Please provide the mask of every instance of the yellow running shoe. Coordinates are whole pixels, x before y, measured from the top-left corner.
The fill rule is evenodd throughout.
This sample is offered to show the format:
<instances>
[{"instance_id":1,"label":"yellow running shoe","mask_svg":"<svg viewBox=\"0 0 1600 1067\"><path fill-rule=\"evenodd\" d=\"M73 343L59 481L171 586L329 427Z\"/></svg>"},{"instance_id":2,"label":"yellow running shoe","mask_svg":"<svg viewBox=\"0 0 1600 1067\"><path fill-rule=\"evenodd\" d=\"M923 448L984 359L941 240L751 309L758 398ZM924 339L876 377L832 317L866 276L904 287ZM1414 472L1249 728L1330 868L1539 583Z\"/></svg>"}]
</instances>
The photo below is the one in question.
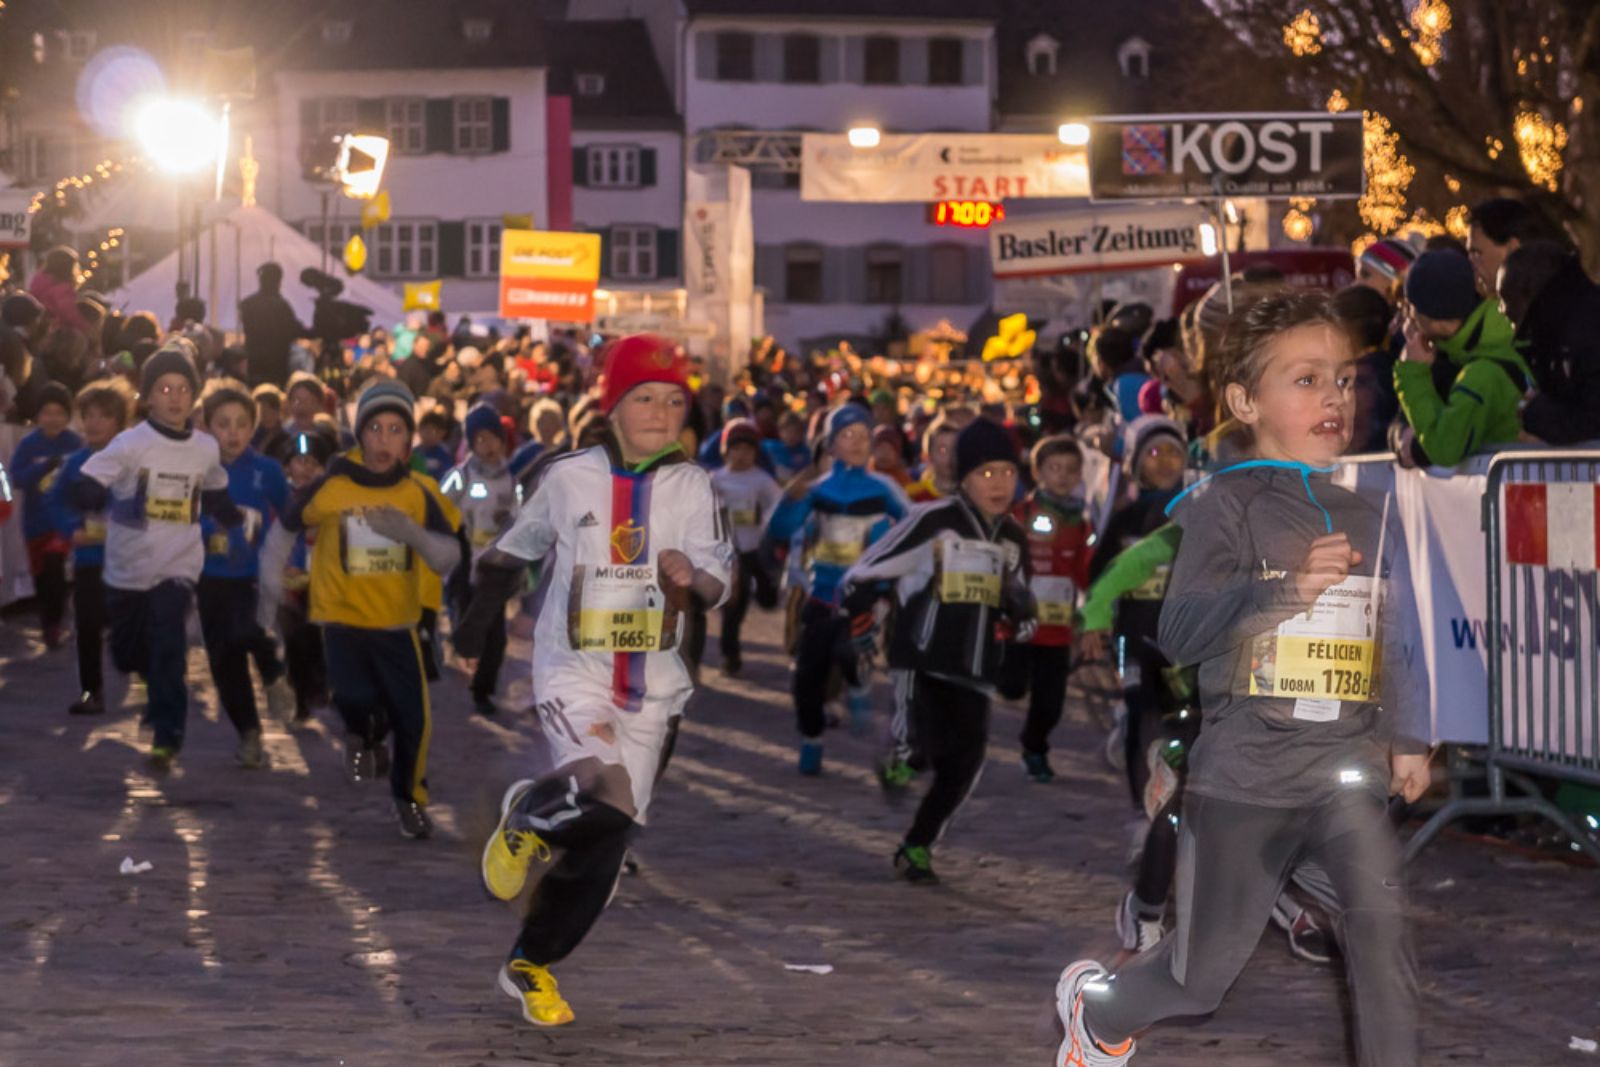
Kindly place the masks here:
<instances>
[{"instance_id":1,"label":"yellow running shoe","mask_svg":"<svg viewBox=\"0 0 1600 1067\"><path fill-rule=\"evenodd\" d=\"M548 969L521 958L513 958L501 970L498 980L499 988L520 1002L523 1016L530 1022L539 1026L561 1026L573 1021L574 1014L569 1004L559 993L556 981Z\"/></svg>"},{"instance_id":2,"label":"yellow running shoe","mask_svg":"<svg viewBox=\"0 0 1600 1067\"><path fill-rule=\"evenodd\" d=\"M503 797L499 823L484 848L481 865L482 882L493 897L508 901L514 899L524 888L532 860L536 857L542 862L548 862L551 856L550 848L536 832L511 828L507 824L513 810L535 783L531 780L520 780L512 784Z\"/></svg>"}]
</instances>

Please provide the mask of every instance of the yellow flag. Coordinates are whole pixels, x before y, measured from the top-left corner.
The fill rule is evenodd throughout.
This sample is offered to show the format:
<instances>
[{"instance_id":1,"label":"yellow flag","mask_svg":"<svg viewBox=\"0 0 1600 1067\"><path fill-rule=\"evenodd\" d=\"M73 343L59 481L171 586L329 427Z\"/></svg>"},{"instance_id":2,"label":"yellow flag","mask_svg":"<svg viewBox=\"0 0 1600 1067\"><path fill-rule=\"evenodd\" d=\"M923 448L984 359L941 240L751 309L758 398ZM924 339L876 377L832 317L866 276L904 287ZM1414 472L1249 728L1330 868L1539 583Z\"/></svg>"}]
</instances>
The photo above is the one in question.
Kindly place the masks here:
<instances>
[{"instance_id":1,"label":"yellow flag","mask_svg":"<svg viewBox=\"0 0 1600 1067\"><path fill-rule=\"evenodd\" d=\"M404 283L403 310L408 311L418 310L427 311L440 310L442 280L434 280L429 282L413 283Z\"/></svg>"},{"instance_id":2,"label":"yellow flag","mask_svg":"<svg viewBox=\"0 0 1600 1067\"><path fill-rule=\"evenodd\" d=\"M1016 358L1024 355L1031 350L1037 339L1037 332L1027 328L1027 315L1019 313L999 320L997 335L986 340L982 353L982 359L986 362L1007 358Z\"/></svg>"},{"instance_id":3,"label":"yellow flag","mask_svg":"<svg viewBox=\"0 0 1600 1067\"><path fill-rule=\"evenodd\" d=\"M361 225L363 229L370 229L386 222L390 219L392 210L390 196L388 190L382 190L371 199L364 202L361 209Z\"/></svg>"},{"instance_id":4,"label":"yellow flag","mask_svg":"<svg viewBox=\"0 0 1600 1067\"><path fill-rule=\"evenodd\" d=\"M503 214L502 219L503 229L512 230L534 230L533 215L529 214Z\"/></svg>"},{"instance_id":5,"label":"yellow flag","mask_svg":"<svg viewBox=\"0 0 1600 1067\"><path fill-rule=\"evenodd\" d=\"M359 233L351 236L343 251L343 261L350 274L358 273L365 267L368 257L368 252L365 242Z\"/></svg>"}]
</instances>

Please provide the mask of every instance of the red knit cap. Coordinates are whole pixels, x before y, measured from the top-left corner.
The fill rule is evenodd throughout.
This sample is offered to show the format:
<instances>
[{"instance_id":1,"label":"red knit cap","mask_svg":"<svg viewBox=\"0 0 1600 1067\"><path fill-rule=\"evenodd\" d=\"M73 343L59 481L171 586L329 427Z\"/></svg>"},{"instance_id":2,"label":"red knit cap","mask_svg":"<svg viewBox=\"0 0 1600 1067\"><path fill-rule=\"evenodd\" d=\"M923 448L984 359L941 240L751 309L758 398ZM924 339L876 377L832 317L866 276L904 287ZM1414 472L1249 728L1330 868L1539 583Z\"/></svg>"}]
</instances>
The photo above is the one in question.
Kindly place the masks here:
<instances>
[{"instance_id":1,"label":"red knit cap","mask_svg":"<svg viewBox=\"0 0 1600 1067\"><path fill-rule=\"evenodd\" d=\"M608 416L624 395L637 386L648 383L658 382L676 385L688 394L688 361L682 350L676 343L656 335L640 334L617 339L607 346L603 355L601 409Z\"/></svg>"}]
</instances>

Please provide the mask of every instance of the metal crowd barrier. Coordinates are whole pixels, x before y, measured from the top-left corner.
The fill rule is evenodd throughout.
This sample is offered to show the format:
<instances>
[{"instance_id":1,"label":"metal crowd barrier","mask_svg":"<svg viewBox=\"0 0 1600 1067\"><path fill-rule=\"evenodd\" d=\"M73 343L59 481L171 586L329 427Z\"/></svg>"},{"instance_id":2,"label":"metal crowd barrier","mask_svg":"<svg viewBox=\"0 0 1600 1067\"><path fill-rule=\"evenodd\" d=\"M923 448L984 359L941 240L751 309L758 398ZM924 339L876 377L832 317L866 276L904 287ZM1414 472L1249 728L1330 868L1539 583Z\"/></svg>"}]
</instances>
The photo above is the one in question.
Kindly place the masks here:
<instances>
[{"instance_id":1,"label":"metal crowd barrier","mask_svg":"<svg viewBox=\"0 0 1600 1067\"><path fill-rule=\"evenodd\" d=\"M1481 517L1487 536L1487 648L1489 743L1482 757L1488 797L1461 795L1461 753L1452 758L1452 796L1406 843L1406 859L1413 859L1448 823L1467 816L1534 815L1549 821L1567 834L1576 847L1600 863L1600 844L1549 801L1533 776L1600 788L1600 554L1600 451L1507 452L1491 461Z\"/></svg>"}]
</instances>

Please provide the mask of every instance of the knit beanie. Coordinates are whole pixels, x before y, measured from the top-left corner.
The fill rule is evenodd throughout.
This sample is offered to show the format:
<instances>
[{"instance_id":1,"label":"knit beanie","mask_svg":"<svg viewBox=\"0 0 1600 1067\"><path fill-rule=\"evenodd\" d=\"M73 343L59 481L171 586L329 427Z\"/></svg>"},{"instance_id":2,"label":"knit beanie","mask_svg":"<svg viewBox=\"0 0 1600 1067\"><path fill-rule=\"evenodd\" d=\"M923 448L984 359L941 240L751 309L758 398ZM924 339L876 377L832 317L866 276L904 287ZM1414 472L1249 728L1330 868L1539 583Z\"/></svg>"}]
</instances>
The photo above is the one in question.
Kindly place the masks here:
<instances>
[{"instance_id":1,"label":"knit beanie","mask_svg":"<svg viewBox=\"0 0 1600 1067\"><path fill-rule=\"evenodd\" d=\"M1123 459L1126 468L1130 474L1136 474L1139 457L1157 438L1165 436L1174 439L1181 448L1186 447L1186 439L1182 428L1171 419L1163 415L1142 415L1128 424L1123 435Z\"/></svg>"},{"instance_id":2,"label":"knit beanie","mask_svg":"<svg viewBox=\"0 0 1600 1067\"><path fill-rule=\"evenodd\" d=\"M199 394L200 384L198 373L190 353L193 346L186 341L173 341L157 350L144 363L141 375L141 393L148 397L153 393L156 382L162 377L171 374L181 375L187 380L195 394Z\"/></svg>"},{"instance_id":3,"label":"knit beanie","mask_svg":"<svg viewBox=\"0 0 1600 1067\"><path fill-rule=\"evenodd\" d=\"M358 435L371 419L379 413L389 412L399 415L410 431L415 432L414 396L409 388L396 379L382 379L369 387L358 397L355 424Z\"/></svg>"},{"instance_id":4,"label":"knit beanie","mask_svg":"<svg viewBox=\"0 0 1600 1067\"><path fill-rule=\"evenodd\" d=\"M1466 319L1479 305L1474 271L1467 258L1452 250L1441 249L1425 253L1417 259L1406 276L1405 285L1406 298L1417 312L1431 319L1443 321Z\"/></svg>"},{"instance_id":5,"label":"knit beanie","mask_svg":"<svg viewBox=\"0 0 1600 1067\"><path fill-rule=\"evenodd\" d=\"M486 430L499 434L502 440L506 440L506 429L497 410L489 404L479 403L469 410L464 421L464 437L470 448L479 433Z\"/></svg>"},{"instance_id":6,"label":"knit beanie","mask_svg":"<svg viewBox=\"0 0 1600 1067\"><path fill-rule=\"evenodd\" d=\"M749 444L760 450L761 436L759 430L751 420L743 418L734 418L725 424L721 435L720 450L725 457L735 444Z\"/></svg>"},{"instance_id":7,"label":"knit beanie","mask_svg":"<svg viewBox=\"0 0 1600 1067\"><path fill-rule=\"evenodd\" d=\"M870 413L867 409L858 404L846 402L833 410L827 417L825 435L827 444L831 447L839 433L851 426L862 425L870 427L872 420Z\"/></svg>"},{"instance_id":8,"label":"knit beanie","mask_svg":"<svg viewBox=\"0 0 1600 1067\"><path fill-rule=\"evenodd\" d=\"M279 450L278 460L286 467L291 459L298 455L308 455L314 458L321 464L326 465L336 448L336 442L328 437L325 433L313 431L300 431L286 438Z\"/></svg>"},{"instance_id":9,"label":"knit beanie","mask_svg":"<svg viewBox=\"0 0 1600 1067\"><path fill-rule=\"evenodd\" d=\"M1394 238L1385 238L1375 242L1362 252L1358 260L1358 266L1367 268L1393 281L1408 271L1418 257L1416 250L1407 242Z\"/></svg>"},{"instance_id":10,"label":"knit beanie","mask_svg":"<svg viewBox=\"0 0 1600 1067\"><path fill-rule=\"evenodd\" d=\"M606 347L603 358L601 410L608 417L622 397L639 385L655 382L677 385L688 396L688 362L680 347L670 340L650 334L639 334L618 339Z\"/></svg>"},{"instance_id":11,"label":"knit beanie","mask_svg":"<svg viewBox=\"0 0 1600 1067\"><path fill-rule=\"evenodd\" d=\"M990 462L1002 461L1019 464L1017 448L1010 434L1002 427L990 419L979 417L960 432L956 441L956 478L958 483L973 471Z\"/></svg>"}]
</instances>

